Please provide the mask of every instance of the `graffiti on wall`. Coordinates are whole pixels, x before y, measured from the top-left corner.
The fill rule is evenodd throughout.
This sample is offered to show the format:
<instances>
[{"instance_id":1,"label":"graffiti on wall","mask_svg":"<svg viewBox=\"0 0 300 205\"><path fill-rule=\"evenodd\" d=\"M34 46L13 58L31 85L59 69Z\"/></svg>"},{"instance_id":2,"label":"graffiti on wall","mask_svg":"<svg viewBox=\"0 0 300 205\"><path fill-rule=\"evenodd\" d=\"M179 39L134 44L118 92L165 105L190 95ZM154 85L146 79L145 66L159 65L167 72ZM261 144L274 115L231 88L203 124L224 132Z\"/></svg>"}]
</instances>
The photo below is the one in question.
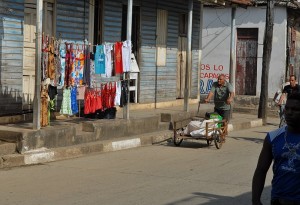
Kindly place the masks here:
<instances>
[{"instance_id":1,"label":"graffiti on wall","mask_svg":"<svg viewBox=\"0 0 300 205\"><path fill-rule=\"evenodd\" d=\"M229 80L229 73L227 73L224 71L224 67L223 65L207 64L201 64L200 83L200 94L207 94L210 92L213 82L216 81L216 80L220 74L224 74L227 81Z\"/></svg>"}]
</instances>

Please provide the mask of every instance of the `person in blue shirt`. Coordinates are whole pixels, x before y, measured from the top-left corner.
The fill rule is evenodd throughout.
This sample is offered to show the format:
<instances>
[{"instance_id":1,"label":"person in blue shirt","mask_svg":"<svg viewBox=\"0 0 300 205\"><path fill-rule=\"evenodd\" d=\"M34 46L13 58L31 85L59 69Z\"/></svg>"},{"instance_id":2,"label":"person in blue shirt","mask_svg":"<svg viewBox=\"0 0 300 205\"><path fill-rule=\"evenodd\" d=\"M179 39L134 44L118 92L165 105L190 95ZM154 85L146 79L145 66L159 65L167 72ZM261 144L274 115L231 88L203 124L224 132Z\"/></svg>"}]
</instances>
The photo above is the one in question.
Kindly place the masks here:
<instances>
[{"instance_id":1,"label":"person in blue shirt","mask_svg":"<svg viewBox=\"0 0 300 205\"><path fill-rule=\"evenodd\" d=\"M252 183L252 205L261 205L261 196L264 186L267 172L272 162L273 162L273 174L271 196L271 205L300 205L300 125L300 93L292 93L287 99L285 107L285 116L287 125L276 130L270 132L266 135L253 178Z\"/></svg>"}]
</instances>

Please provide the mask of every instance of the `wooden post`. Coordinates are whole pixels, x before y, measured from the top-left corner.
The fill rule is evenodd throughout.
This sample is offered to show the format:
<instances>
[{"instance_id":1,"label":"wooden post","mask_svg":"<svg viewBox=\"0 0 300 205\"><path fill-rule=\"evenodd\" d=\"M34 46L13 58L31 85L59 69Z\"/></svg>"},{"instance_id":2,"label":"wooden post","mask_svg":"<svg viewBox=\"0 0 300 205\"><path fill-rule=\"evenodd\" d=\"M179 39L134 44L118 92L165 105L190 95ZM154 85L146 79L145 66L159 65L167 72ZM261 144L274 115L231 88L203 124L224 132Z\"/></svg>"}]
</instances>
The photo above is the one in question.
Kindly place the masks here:
<instances>
[{"instance_id":1,"label":"wooden post","mask_svg":"<svg viewBox=\"0 0 300 205\"><path fill-rule=\"evenodd\" d=\"M258 118L262 118L263 122L263 125L266 125L267 121L268 99L268 86L269 70L271 57L272 47L273 32L274 16L274 4L275 4L274 0L268 0L267 3L266 18L266 22L263 46L263 55L262 68L261 87L261 91L259 105L258 114Z\"/></svg>"}]
</instances>

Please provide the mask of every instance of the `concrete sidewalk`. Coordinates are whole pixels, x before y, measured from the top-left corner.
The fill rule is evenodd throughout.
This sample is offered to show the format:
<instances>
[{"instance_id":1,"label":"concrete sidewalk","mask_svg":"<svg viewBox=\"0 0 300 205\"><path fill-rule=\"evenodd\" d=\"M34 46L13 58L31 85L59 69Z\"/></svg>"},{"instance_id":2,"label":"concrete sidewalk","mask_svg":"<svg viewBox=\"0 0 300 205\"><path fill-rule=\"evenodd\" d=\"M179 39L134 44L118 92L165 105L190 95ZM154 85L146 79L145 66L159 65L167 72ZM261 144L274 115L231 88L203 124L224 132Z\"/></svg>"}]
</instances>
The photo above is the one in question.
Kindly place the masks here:
<instances>
[{"instance_id":1,"label":"concrete sidewalk","mask_svg":"<svg viewBox=\"0 0 300 205\"><path fill-rule=\"evenodd\" d=\"M0 158L0 168L4 168L27 165L43 163L79 157L89 154L114 151L151 145L173 138L172 123L177 120L185 119L196 116L204 116L206 112L213 111L213 104L201 104L199 112L197 111L198 107L198 103L190 103L188 112L183 111L183 105L174 104L167 107L162 106L155 109L150 105L131 105L130 110L130 120L123 119L123 112L121 108L117 112L116 119L105 120L80 118L65 118L52 121L51 125L38 131L32 129L32 123L10 124L4 126L0 126L0 139L5 142L8 142L9 148L17 150L17 152L5 154L4 152ZM262 120L257 118L255 115L239 113L234 112L232 119L228 127L229 131L245 129L262 126ZM268 122L275 124L279 123L278 118L269 118ZM0 150L5 148L0 145ZM11 146L15 144L15 148Z\"/></svg>"}]
</instances>

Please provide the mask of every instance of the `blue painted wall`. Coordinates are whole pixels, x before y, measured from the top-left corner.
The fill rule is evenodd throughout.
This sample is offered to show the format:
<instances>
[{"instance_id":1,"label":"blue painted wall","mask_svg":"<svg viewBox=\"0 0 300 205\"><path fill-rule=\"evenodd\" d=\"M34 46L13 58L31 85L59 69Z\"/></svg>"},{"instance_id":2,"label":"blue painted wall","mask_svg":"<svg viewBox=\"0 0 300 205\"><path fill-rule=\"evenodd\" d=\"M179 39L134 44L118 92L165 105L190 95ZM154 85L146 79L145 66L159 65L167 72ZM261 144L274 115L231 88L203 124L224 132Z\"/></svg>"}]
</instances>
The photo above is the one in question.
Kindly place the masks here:
<instances>
[{"instance_id":1,"label":"blue painted wall","mask_svg":"<svg viewBox=\"0 0 300 205\"><path fill-rule=\"evenodd\" d=\"M22 113L22 80L23 73L22 69L23 65L23 59L22 55L23 49L23 20L24 12L23 0L4 0L0 2L0 71L0 115L10 114L15 113Z\"/></svg>"}]
</instances>

